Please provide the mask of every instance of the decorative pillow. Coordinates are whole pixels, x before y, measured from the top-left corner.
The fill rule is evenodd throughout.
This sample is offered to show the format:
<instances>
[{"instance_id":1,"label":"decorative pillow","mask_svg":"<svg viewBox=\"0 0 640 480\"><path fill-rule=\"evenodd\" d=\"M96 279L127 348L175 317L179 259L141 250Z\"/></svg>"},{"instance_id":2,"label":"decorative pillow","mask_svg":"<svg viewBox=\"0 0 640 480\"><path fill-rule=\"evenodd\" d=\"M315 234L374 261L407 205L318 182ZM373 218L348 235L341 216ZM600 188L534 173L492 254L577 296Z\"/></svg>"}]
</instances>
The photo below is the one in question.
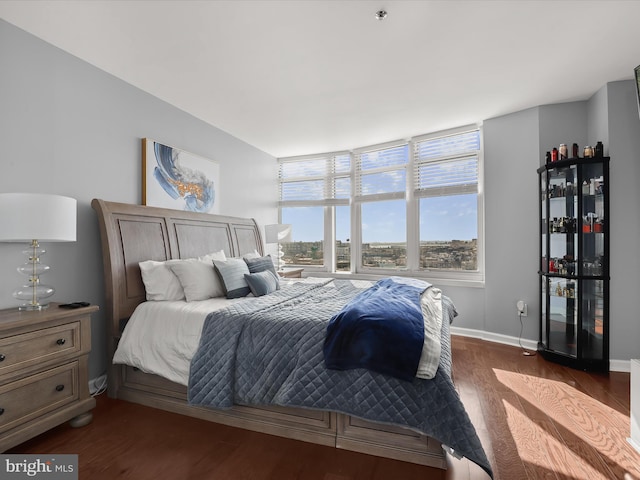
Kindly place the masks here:
<instances>
[{"instance_id":1,"label":"decorative pillow","mask_svg":"<svg viewBox=\"0 0 640 480\"><path fill-rule=\"evenodd\" d=\"M150 301L160 301L183 300L185 297L184 291L178 278L171 270L165 262L149 260L139 263L143 282L145 287L146 295L146 299Z\"/></svg>"},{"instance_id":2,"label":"decorative pillow","mask_svg":"<svg viewBox=\"0 0 640 480\"><path fill-rule=\"evenodd\" d=\"M213 263L216 271L221 281L226 294L227 298L233 298L244 297L250 293L250 289L244 275L250 273L247 265L243 259L231 258L224 261L213 260Z\"/></svg>"},{"instance_id":3,"label":"decorative pillow","mask_svg":"<svg viewBox=\"0 0 640 480\"><path fill-rule=\"evenodd\" d=\"M200 260L208 263L211 264L213 260L219 260L224 261L227 259L224 250L219 250L221 251L211 253L197 258Z\"/></svg>"},{"instance_id":4,"label":"decorative pillow","mask_svg":"<svg viewBox=\"0 0 640 480\"><path fill-rule=\"evenodd\" d=\"M277 280L279 278L274 266L271 256L267 254L267 256L250 259L245 256L244 260L247 264L250 273L254 273L261 272L266 270L270 271L274 275Z\"/></svg>"},{"instance_id":5,"label":"decorative pillow","mask_svg":"<svg viewBox=\"0 0 640 480\"><path fill-rule=\"evenodd\" d=\"M245 274L244 277L248 284L252 294L257 297L271 293L279 289L279 281L270 271L266 270L257 273Z\"/></svg>"},{"instance_id":6,"label":"decorative pillow","mask_svg":"<svg viewBox=\"0 0 640 480\"><path fill-rule=\"evenodd\" d=\"M258 251L254 249L254 251L249 253L244 254L243 257L245 259L253 259L258 258L261 256Z\"/></svg>"},{"instance_id":7,"label":"decorative pillow","mask_svg":"<svg viewBox=\"0 0 640 480\"><path fill-rule=\"evenodd\" d=\"M183 289L187 302L211 298L224 296L224 291L223 286L220 281L215 272L211 262L207 262L197 259L188 259L184 260L176 260L169 262L169 268L177 277Z\"/></svg>"}]
</instances>

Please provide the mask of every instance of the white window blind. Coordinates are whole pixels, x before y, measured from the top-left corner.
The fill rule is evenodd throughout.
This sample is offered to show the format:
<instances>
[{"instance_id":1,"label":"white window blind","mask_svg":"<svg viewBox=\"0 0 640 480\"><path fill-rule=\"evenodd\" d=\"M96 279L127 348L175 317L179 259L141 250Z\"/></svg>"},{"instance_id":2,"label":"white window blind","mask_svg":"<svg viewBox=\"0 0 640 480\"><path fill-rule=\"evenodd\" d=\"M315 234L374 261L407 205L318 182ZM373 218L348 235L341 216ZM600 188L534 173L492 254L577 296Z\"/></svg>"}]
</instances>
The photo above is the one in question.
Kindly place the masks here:
<instances>
[{"instance_id":1,"label":"white window blind","mask_svg":"<svg viewBox=\"0 0 640 480\"><path fill-rule=\"evenodd\" d=\"M351 194L351 155L347 153L337 153L311 157L298 157L279 159L279 172L280 206L308 205L348 205Z\"/></svg>"},{"instance_id":2,"label":"white window blind","mask_svg":"<svg viewBox=\"0 0 640 480\"><path fill-rule=\"evenodd\" d=\"M478 130L468 132L414 141L413 146L415 196L420 197L451 195L469 193L478 193L478 162L480 146L480 135Z\"/></svg>"},{"instance_id":3,"label":"white window blind","mask_svg":"<svg viewBox=\"0 0 640 480\"><path fill-rule=\"evenodd\" d=\"M395 145L361 152L356 155L355 181L356 185L356 201L365 201L399 199L405 198L406 192L406 181L408 158L408 144Z\"/></svg>"}]
</instances>

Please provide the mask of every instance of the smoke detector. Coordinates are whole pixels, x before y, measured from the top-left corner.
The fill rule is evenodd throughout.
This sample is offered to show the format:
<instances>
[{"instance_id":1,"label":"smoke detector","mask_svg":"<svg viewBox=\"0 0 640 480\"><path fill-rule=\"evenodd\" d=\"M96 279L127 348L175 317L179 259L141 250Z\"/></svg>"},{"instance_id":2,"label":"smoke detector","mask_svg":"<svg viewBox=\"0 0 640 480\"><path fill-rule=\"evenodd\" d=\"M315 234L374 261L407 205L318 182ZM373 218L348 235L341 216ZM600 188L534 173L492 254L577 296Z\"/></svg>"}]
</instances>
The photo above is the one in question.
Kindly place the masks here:
<instances>
[{"instance_id":1,"label":"smoke detector","mask_svg":"<svg viewBox=\"0 0 640 480\"><path fill-rule=\"evenodd\" d=\"M375 17L376 19L380 21L384 20L387 16L387 12L384 10L380 10L376 12Z\"/></svg>"}]
</instances>

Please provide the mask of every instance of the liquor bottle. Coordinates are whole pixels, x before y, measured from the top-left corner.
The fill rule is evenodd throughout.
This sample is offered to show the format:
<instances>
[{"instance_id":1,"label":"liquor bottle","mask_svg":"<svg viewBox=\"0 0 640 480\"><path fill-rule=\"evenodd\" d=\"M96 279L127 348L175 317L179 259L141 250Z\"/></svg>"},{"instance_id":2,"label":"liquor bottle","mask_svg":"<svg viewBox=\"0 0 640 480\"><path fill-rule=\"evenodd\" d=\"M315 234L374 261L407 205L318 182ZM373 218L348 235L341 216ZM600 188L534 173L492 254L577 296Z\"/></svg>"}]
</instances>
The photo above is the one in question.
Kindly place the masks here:
<instances>
[{"instance_id":1,"label":"liquor bottle","mask_svg":"<svg viewBox=\"0 0 640 480\"><path fill-rule=\"evenodd\" d=\"M593 156L593 148L590 146L585 146L584 149L584 157L587 158L592 158Z\"/></svg>"},{"instance_id":2,"label":"liquor bottle","mask_svg":"<svg viewBox=\"0 0 640 480\"><path fill-rule=\"evenodd\" d=\"M564 144L560 144L559 151L559 157L561 160L569 158L568 157L568 152L567 145L563 143Z\"/></svg>"},{"instance_id":3,"label":"liquor bottle","mask_svg":"<svg viewBox=\"0 0 640 480\"><path fill-rule=\"evenodd\" d=\"M603 147L603 143L600 141L598 141L594 149L594 156L597 157L603 157L604 155Z\"/></svg>"}]
</instances>

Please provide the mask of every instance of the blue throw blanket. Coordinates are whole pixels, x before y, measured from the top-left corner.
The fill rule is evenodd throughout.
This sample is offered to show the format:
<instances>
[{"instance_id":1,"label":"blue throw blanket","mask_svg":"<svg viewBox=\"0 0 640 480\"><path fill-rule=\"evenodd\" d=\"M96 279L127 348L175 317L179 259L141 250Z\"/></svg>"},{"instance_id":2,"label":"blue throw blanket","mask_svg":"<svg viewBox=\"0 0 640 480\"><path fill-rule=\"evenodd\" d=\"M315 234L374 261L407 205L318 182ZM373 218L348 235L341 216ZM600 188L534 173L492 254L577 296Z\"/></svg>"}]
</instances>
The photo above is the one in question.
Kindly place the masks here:
<instances>
[{"instance_id":1,"label":"blue throw blanket","mask_svg":"<svg viewBox=\"0 0 640 480\"><path fill-rule=\"evenodd\" d=\"M424 324L420 302L420 296L429 285L424 282L417 284L398 283L390 277L377 282L374 286L359 294L338 313L334 315L329 323L323 349L326 368L341 370L364 368L411 382L416 374L424 342Z\"/></svg>"},{"instance_id":2,"label":"blue throw blanket","mask_svg":"<svg viewBox=\"0 0 640 480\"><path fill-rule=\"evenodd\" d=\"M455 314L455 309L447 297L442 297L443 317L441 333L442 351L436 374L432 380L415 379L406 381L365 369L333 370L325 368L322 349L329 319L357 295L372 286L371 282L340 280L327 280L320 283L299 282L267 295L235 303L226 308L209 314L204 323L200 345L191 362L188 395L189 404L227 409L235 405L276 405L335 411L382 423L405 426L431 436L479 465L491 475L491 468L479 439L451 380L451 356L449 324Z\"/></svg>"}]
</instances>

